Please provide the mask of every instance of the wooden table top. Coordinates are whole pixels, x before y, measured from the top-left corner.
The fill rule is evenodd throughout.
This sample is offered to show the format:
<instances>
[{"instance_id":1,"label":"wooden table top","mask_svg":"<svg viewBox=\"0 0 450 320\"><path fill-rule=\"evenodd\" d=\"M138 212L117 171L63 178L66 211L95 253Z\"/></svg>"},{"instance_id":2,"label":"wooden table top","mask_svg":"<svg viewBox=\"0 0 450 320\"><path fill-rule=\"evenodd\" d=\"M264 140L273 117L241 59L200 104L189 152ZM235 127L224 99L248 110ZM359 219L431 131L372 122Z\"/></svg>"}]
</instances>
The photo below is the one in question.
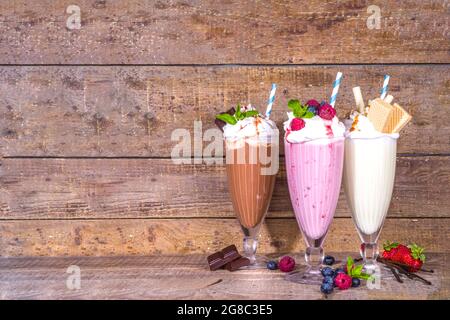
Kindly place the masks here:
<instances>
[{"instance_id":1,"label":"wooden table top","mask_svg":"<svg viewBox=\"0 0 450 320\"><path fill-rule=\"evenodd\" d=\"M145 256L109 257L0 257L0 299L7 299L254 299L325 299L317 286L296 284L284 280L284 274L278 271L260 270L230 272L223 270L212 272L207 269L205 255L190 255L186 256ZM449 254L430 254L426 266L434 270L434 274L422 273L423 277L431 281L431 286L405 278L403 284L396 282L388 272L384 272L380 290L370 290L363 286L359 288L333 293L327 299L449 299L449 273L444 268ZM79 266L81 273L81 288L77 290L68 289L66 283L69 276L66 269L71 265ZM345 258L345 254L337 254L336 258Z\"/></svg>"}]
</instances>

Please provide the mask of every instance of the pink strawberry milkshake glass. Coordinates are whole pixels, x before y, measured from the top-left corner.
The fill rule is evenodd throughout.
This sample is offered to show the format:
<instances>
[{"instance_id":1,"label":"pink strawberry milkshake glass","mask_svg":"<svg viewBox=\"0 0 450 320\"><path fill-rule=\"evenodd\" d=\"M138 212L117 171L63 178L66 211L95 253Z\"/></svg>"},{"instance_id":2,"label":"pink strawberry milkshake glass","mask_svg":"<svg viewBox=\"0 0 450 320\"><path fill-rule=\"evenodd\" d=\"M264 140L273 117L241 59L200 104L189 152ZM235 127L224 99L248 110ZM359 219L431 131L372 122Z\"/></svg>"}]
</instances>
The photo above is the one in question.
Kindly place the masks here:
<instances>
[{"instance_id":1,"label":"pink strawberry milkshake glass","mask_svg":"<svg viewBox=\"0 0 450 320\"><path fill-rule=\"evenodd\" d=\"M284 123L285 135L285 155L287 178L291 201L299 227L306 243L305 257L306 265L303 271L297 271L287 275L286 279L294 282L311 284L322 283L320 269L324 255L322 246L335 212L340 191L343 167L344 151L344 136L345 128L335 115L335 109L329 104L320 105L316 100L309 100L306 106L311 113L303 115L307 117L294 117L302 114L304 107L300 105L300 111L288 112L289 119Z\"/></svg>"}]
</instances>

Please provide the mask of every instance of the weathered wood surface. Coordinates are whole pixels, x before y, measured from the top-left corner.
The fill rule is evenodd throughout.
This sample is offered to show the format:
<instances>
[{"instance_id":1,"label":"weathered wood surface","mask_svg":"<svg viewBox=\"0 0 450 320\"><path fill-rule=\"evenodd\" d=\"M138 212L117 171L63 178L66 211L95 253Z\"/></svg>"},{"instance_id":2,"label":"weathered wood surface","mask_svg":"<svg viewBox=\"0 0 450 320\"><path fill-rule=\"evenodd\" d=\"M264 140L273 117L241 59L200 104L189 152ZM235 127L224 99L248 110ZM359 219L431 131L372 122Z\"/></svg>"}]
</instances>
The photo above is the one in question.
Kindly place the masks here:
<instances>
[{"instance_id":1,"label":"weathered wood surface","mask_svg":"<svg viewBox=\"0 0 450 320\"><path fill-rule=\"evenodd\" d=\"M324 1L320 0L308 1L198 1L194 0L178 1L118 1L80 0L75 3L81 8L81 27L78 31L66 29L66 22L70 15L65 10L75 2L67 0L31 2L24 0L2 1L0 8L0 63L31 64L163 64L273 63L280 64L297 63L360 63L449 62L448 2L439 0L421 0L374 3L366 0ZM374 4L378 5L381 11L380 29L369 29L366 22L372 14L367 8Z\"/></svg>"},{"instance_id":2,"label":"weathered wood surface","mask_svg":"<svg viewBox=\"0 0 450 320\"><path fill-rule=\"evenodd\" d=\"M121 218L178 217L182 218L199 217L234 217L225 171L223 165L184 165L174 164L171 159L3 159L0 163L0 219L32 219ZM427 156L425 157L399 157L397 161L396 180L389 217L450 217L450 191L446 186L450 185L450 157L440 156ZM269 217L293 217L292 209L287 186L284 158L280 158L280 168L269 211ZM336 211L336 217L351 217L343 190Z\"/></svg>"},{"instance_id":3,"label":"weathered wood surface","mask_svg":"<svg viewBox=\"0 0 450 320\"><path fill-rule=\"evenodd\" d=\"M365 100L379 95L384 73L391 74L389 91L413 116L413 120L402 133L398 149L399 153L448 153L450 144L450 93L449 67L445 65L395 66L279 67L243 67L239 66L191 67L0 67L0 156L51 156L66 157L99 156L103 157L134 156L168 157L180 138L170 141L174 129L187 129L191 134L192 147L194 122L201 119L203 132L210 128L215 128L213 121L216 114L240 102L245 104L250 102L264 111L271 82L278 83L277 97L272 115L280 129L286 117L287 99L300 97L303 101L310 98L329 99L332 83L338 70L345 74L337 102L338 116L342 117L355 106L351 88L357 85L361 86ZM204 141L204 147L211 143Z\"/></svg>"},{"instance_id":4,"label":"weathered wood surface","mask_svg":"<svg viewBox=\"0 0 450 320\"><path fill-rule=\"evenodd\" d=\"M91 220L36 220L0 221L0 256L86 256L183 254L210 253L233 243L240 245L243 236L236 219L202 219L155 219ZM447 235L450 234L450 219L386 219L380 240L380 244L386 240L420 244L432 252L449 252L450 248ZM278 219L266 219L260 238L260 251L269 253L284 252L298 252L304 248L304 242L301 237L295 218L280 218ZM336 218L333 222L325 243L325 249L329 251L358 251L360 243L354 226L350 218Z\"/></svg>"},{"instance_id":5,"label":"weathered wood surface","mask_svg":"<svg viewBox=\"0 0 450 320\"><path fill-rule=\"evenodd\" d=\"M181 256L103 257L37 258L0 258L0 299L252 299L325 299L318 286L293 284L284 280L284 274L278 271L261 270L230 272L222 270L211 272L207 269L205 256L201 255ZM434 274L423 274L423 276L432 282L431 286L407 279L401 284L395 281L387 270L383 270L380 290L370 290L364 286L346 291L337 291L327 298L332 299L449 299L449 275L447 266L448 254L429 253L426 266L435 270ZM81 275L80 290L71 290L66 287L66 280L71 275L65 272L70 265L80 266ZM342 259L348 256L340 251L335 257ZM303 257L297 256L298 261L302 261ZM349 254L356 257L354 253Z\"/></svg>"}]
</instances>

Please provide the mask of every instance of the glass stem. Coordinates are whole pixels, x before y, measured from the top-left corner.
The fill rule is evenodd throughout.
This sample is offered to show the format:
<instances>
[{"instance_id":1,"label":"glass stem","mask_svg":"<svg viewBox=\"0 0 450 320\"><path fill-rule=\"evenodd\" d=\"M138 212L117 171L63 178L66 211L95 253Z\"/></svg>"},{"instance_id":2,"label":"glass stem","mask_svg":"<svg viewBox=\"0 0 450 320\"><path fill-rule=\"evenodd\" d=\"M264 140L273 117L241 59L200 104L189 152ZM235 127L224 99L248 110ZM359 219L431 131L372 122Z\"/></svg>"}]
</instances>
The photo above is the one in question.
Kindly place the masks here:
<instances>
[{"instance_id":1,"label":"glass stem","mask_svg":"<svg viewBox=\"0 0 450 320\"><path fill-rule=\"evenodd\" d=\"M376 265L376 261L379 253L378 248L378 246L376 242L372 242L374 243L362 243L360 248L360 252L361 256L363 259L364 263L364 267L367 269L373 269Z\"/></svg>"},{"instance_id":2,"label":"glass stem","mask_svg":"<svg viewBox=\"0 0 450 320\"><path fill-rule=\"evenodd\" d=\"M256 257L255 257L257 249L258 244L258 240L253 237L248 236L244 237L243 242L244 256L248 258L249 259L251 264L254 264L256 261Z\"/></svg>"},{"instance_id":3,"label":"glass stem","mask_svg":"<svg viewBox=\"0 0 450 320\"><path fill-rule=\"evenodd\" d=\"M308 267L310 273L320 273L320 269L323 259L324 256L322 247L307 247L305 251L305 260Z\"/></svg>"}]
</instances>

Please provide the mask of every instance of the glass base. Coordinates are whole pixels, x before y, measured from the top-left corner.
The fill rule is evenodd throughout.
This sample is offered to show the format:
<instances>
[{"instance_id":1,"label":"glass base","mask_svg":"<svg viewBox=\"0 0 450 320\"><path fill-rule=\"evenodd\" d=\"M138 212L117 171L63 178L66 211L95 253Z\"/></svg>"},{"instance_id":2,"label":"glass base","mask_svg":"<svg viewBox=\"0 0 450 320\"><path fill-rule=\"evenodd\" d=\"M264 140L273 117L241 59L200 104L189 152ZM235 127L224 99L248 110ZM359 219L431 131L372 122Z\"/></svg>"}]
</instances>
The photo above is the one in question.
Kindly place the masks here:
<instances>
[{"instance_id":1,"label":"glass base","mask_svg":"<svg viewBox=\"0 0 450 320\"><path fill-rule=\"evenodd\" d=\"M313 269L309 267L305 266L304 265L303 270L294 271L290 273L285 276L285 280L296 283L303 284L315 285L319 285L321 284L323 280L323 276L321 274L320 270Z\"/></svg>"},{"instance_id":2,"label":"glass base","mask_svg":"<svg viewBox=\"0 0 450 320\"><path fill-rule=\"evenodd\" d=\"M254 260L250 265L239 268L239 270L254 270L267 269L267 262L270 260L265 256L261 256L257 255L259 256L254 257Z\"/></svg>"}]
</instances>

